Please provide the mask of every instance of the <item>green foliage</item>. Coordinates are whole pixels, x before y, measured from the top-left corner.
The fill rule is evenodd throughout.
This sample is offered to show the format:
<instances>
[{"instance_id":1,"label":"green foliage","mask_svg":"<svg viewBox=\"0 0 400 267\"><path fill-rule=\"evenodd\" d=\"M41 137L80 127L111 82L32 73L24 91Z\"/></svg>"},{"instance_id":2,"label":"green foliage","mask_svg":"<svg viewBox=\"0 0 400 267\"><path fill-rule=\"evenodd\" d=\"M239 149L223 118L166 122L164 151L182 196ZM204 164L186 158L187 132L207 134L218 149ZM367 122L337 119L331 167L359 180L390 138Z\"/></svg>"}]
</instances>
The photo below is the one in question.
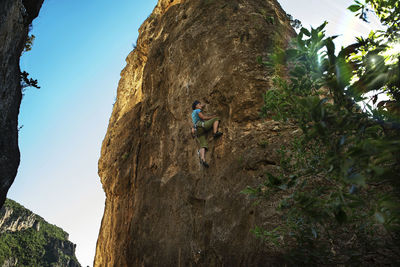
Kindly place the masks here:
<instances>
[{"instance_id":1,"label":"green foliage","mask_svg":"<svg viewBox=\"0 0 400 267\"><path fill-rule=\"evenodd\" d=\"M24 48L23 52L27 52L31 50L35 39L35 35L31 34L32 35L28 35Z\"/></svg>"},{"instance_id":2,"label":"green foliage","mask_svg":"<svg viewBox=\"0 0 400 267\"><path fill-rule=\"evenodd\" d=\"M123 160L125 160L129 157L130 153L126 152L121 156L122 161Z\"/></svg>"},{"instance_id":3,"label":"green foliage","mask_svg":"<svg viewBox=\"0 0 400 267\"><path fill-rule=\"evenodd\" d=\"M350 57L350 63L358 68L356 75L360 79L357 85L364 92L369 92L378 89L380 93L385 92L389 94L394 101L385 101L380 104L389 110L393 104L398 106L400 99L400 82L399 84L400 69L398 64L400 57L400 3L396 0L366 0L363 5L359 1L355 1L355 4L349 7L352 12L356 12L363 20L367 21L369 9L368 6L373 9L380 20L382 25L386 27L386 31L381 31L371 32L368 38L358 38L358 41L352 49L356 50ZM377 98L374 98L375 103Z\"/></svg>"},{"instance_id":4,"label":"green foliage","mask_svg":"<svg viewBox=\"0 0 400 267\"><path fill-rule=\"evenodd\" d=\"M0 234L0 265L2 265L5 260L12 258L18 258L18 266L52 266L61 261L49 252L57 242L64 242L68 240L68 234L58 227L48 223L42 218L36 215L36 219L40 225L39 231L33 228L29 228L24 230L13 232L7 231ZM4 208L13 209L12 217L13 219L28 217L33 213L14 201L7 199L4 205ZM63 262L65 263L71 260L77 263L77 259L73 256L66 255L61 251L56 252Z\"/></svg>"},{"instance_id":5,"label":"green foliage","mask_svg":"<svg viewBox=\"0 0 400 267\"><path fill-rule=\"evenodd\" d=\"M35 79L29 78L29 73L28 73L25 71L23 71L20 76L21 82L21 87L23 92L27 87L34 87L38 89L40 89L40 86L38 86L38 81Z\"/></svg>"},{"instance_id":6,"label":"green foliage","mask_svg":"<svg viewBox=\"0 0 400 267\"><path fill-rule=\"evenodd\" d=\"M256 234L278 246L297 248L289 252L299 261L311 260L315 263L333 262L334 255L346 255L341 261L354 263L354 257L369 250L376 251L378 244L385 246L399 241L400 225L400 206L399 202L400 176L400 109L399 104L400 74L399 51L393 54L393 40L399 37L398 19L399 1L367 1L376 12L384 25L388 27L388 32L371 33L367 39L358 38L356 43L342 49L336 55L333 40L337 36L327 37L324 30L326 22L315 29L309 30L302 28L290 49L277 51L270 57L270 61L261 63L272 68L287 68L289 78L274 77L274 89L265 92L263 114L298 126L304 133L289 146L280 148L281 173L266 174L266 181L256 188L247 188L243 192L262 199L268 199L274 195L284 196L278 209L285 223L272 230L254 229ZM354 12L365 13L366 7L357 2L348 8ZM391 99L378 102L377 94L386 93ZM352 243L347 233L353 233L358 241ZM366 102L368 94L372 94L372 100L375 107Z\"/></svg>"},{"instance_id":7,"label":"green foliage","mask_svg":"<svg viewBox=\"0 0 400 267\"><path fill-rule=\"evenodd\" d=\"M275 17L273 16L267 16L265 19L268 24L274 25L275 23Z\"/></svg>"},{"instance_id":8,"label":"green foliage","mask_svg":"<svg viewBox=\"0 0 400 267\"><path fill-rule=\"evenodd\" d=\"M39 86L38 85L38 81L35 79L29 78L29 73L25 71L22 71L20 75L21 88L22 92L28 87L34 87L38 89L41 87ZM32 35L28 35L24 46L23 53L31 50L35 39L35 35L31 34ZM29 25L29 31L31 30L32 26L33 25Z\"/></svg>"},{"instance_id":9,"label":"green foliage","mask_svg":"<svg viewBox=\"0 0 400 267\"><path fill-rule=\"evenodd\" d=\"M296 19L294 19L292 15L288 14L287 15L288 20L289 18L290 23L293 28L298 29L302 28L302 24L300 20Z\"/></svg>"},{"instance_id":10,"label":"green foliage","mask_svg":"<svg viewBox=\"0 0 400 267\"><path fill-rule=\"evenodd\" d=\"M389 37L389 41L395 40L399 38L400 26L399 22L400 20L400 5L398 0L365 0L364 3L357 1L352 5L348 7L349 10L356 13L359 18L367 22L368 22L368 13L373 12L377 15L381 23L386 27L386 31L378 31L379 34L383 34L384 36Z\"/></svg>"}]
</instances>

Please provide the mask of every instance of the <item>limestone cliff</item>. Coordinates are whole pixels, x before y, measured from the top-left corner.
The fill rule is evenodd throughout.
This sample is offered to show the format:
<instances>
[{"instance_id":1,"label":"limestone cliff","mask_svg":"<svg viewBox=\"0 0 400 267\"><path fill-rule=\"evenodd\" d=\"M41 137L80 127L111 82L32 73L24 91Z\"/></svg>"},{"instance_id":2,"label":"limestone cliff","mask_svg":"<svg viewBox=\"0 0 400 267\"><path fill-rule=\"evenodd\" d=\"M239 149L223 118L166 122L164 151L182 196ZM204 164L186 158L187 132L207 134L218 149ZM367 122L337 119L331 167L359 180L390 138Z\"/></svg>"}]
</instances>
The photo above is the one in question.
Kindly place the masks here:
<instances>
[{"instance_id":1,"label":"limestone cliff","mask_svg":"<svg viewBox=\"0 0 400 267\"><path fill-rule=\"evenodd\" d=\"M29 27L32 21L38 14L44 0L1 0L0 3L0 209L4 202L9 188L14 181L19 163L20 157L18 146L18 118L19 108L22 96L21 92L19 60L25 44L28 35Z\"/></svg>"},{"instance_id":2,"label":"limestone cliff","mask_svg":"<svg viewBox=\"0 0 400 267\"><path fill-rule=\"evenodd\" d=\"M274 265L280 260L273 252L262 246L250 231L256 225L268 227L268 221L274 212L274 206L254 206L248 196L239 193L248 185L257 185L262 181L266 170L273 172L279 167L276 151L289 135L291 130L270 120L262 121L259 115L263 100L262 95L270 86L270 75L264 68L256 63L256 57L270 52L277 46L285 46L294 32L284 12L276 0L160 0L153 12L140 28L136 48L129 55L119 83L117 97L103 144L99 164L99 173L106 195L106 204L96 251L95 266L261 266ZM210 166L209 170L200 167L197 152L197 144L189 135L191 106L195 98L207 103L207 113L218 114L222 120L223 137L215 141L209 138L210 149L207 155Z\"/></svg>"},{"instance_id":3,"label":"limestone cliff","mask_svg":"<svg viewBox=\"0 0 400 267\"><path fill-rule=\"evenodd\" d=\"M58 227L47 223L44 219L28 210L14 201L7 199L2 209L0 209L0 266L4 267L19 266L48 266L71 267L79 267L80 265L76 258L75 253L76 245L68 240L68 234Z\"/></svg>"}]
</instances>

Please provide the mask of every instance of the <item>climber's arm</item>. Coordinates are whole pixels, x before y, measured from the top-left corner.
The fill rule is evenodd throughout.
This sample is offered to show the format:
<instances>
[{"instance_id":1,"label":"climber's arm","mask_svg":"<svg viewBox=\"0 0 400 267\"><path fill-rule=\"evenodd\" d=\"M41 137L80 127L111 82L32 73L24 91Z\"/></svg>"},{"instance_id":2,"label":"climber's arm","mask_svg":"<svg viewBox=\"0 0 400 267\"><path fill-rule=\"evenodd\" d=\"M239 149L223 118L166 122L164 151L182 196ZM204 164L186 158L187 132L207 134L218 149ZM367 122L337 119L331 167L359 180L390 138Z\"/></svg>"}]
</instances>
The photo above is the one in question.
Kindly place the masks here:
<instances>
[{"instance_id":1,"label":"climber's arm","mask_svg":"<svg viewBox=\"0 0 400 267\"><path fill-rule=\"evenodd\" d=\"M203 121L211 119L217 116L207 116L205 115L201 112L198 113L198 114L201 120L202 118Z\"/></svg>"}]
</instances>

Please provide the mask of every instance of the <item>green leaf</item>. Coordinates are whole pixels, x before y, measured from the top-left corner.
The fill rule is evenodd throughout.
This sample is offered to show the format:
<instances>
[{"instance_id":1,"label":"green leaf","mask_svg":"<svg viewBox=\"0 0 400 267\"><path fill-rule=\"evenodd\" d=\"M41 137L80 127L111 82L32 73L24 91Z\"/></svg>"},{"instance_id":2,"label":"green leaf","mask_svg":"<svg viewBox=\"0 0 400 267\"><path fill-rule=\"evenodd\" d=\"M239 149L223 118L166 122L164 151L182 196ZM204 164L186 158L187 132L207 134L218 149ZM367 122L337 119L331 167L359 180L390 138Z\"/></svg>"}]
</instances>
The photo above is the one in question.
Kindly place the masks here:
<instances>
[{"instance_id":1,"label":"green leaf","mask_svg":"<svg viewBox=\"0 0 400 267\"><path fill-rule=\"evenodd\" d=\"M321 32L325 27L328 23L326 20L325 22L320 25L316 30L317 32Z\"/></svg>"},{"instance_id":2,"label":"green leaf","mask_svg":"<svg viewBox=\"0 0 400 267\"><path fill-rule=\"evenodd\" d=\"M267 173L267 177L268 179L269 185L275 185L273 186L281 185L282 183L282 181L277 177L271 174L272 173Z\"/></svg>"},{"instance_id":3,"label":"green leaf","mask_svg":"<svg viewBox=\"0 0 400 267\"><path fill-rule=\"evenodd\" d=\"M317 236L317 232L314 227L311 229L311 230L314 237L316 239L318 235Z\"/></svg>"},{"instance_id":4,"label":"green leaf","mask_svg":"<svg viewBox=\"0 0 400 267\"><path fill-rule=\"evenodd\" d=\"M351 175L347 178L349 182L357 185L365 186L365 177L360 173L356 173Z\"/></svg>"},{"instance_id":5,"label":"green leaf","mask_svg":"<svg viewBox=\"0 0 400 267\"><path fill-rule=\"evenodd\" d=\"M375 212L375 218L379 223L383 224L385 223L385 219L383 214L379 212Z\"/></svg>"},{"instance_id":6,"label":"green leaf","mask_svg":"<svg viewBox=\"0 0 400 267\"><path fill-rule=\"evenodd\" d=\"M301 77L305 75L306 73L306 72L305 68L299 66L295 67L290 73L292 73L290 74L296 77Z\"/></svg>"},{"instance_id":7,"label":"green leaf","mask_svg":"<svg viewBox=\"0 0 400 267\"><path fill-rule=\"evenodd\" d=\"M334 57L335 47L335 46L332 40L333 40L332 38L328 38L326 41L327 53L330 59L333 55Z\"/></svg>"},{"instance_id":8,"label":"green leaf","mask_svg":"<svg viewBox=\"0 0 400 267\"><path fill-rule=\"evenodd\" d=\"M279 185L278 188L282 190L287 190L287 185L285 184L281 184L283 185Z\"/></svg>"},{"instance_id":9,"label":"green leaf","mask_svg":"<svg viewBox=\"0 0 400 267\"><path fill-rule=\"evenodd\" d=\"M342 58L338 58L336 66L337 72L338 83L340 86L340 88L344 88L349 85L350 81L353 76L352 69L350 65L343 59Z\"/></svg>"},{"instance_id":10,"label":"green leaf","mask_svg":"<svg viewBox=\"0 0 400 267\"><path fill-rule=\"evenodd\" d=\"M248 186L247 188L239 192L243 194L253 195L257 194L257 190L253 188Z\"/></svg>"},{"instance_id":11,"label":"green leaf","mask_svg":"<svg viewBox=\"0 0 400 267\"><path fill-rule=\"evenodd\" d=\"M356 12L361 9L361 6L359 5L352 5L347 8L347 9L353 12Z\"/></svg>"},{"instance_id":12,"label":"green leaf","mask_svg":"<svg viewBox=\"0 0 400 267\"><path fill-rule=\"evenodd\" d=\"M288 59L291 59L296 57L297 56L298 56L300 51L296 49L290 49L286 50L286 55Z\"/></svg>"},{"instance_id":13,"label":"green leaf","mask_svg":"<svg viewBox=\"0 0 400 267\"><path fill-rule=\"evenodd\" d=\"M305 35L309 37L311 36L311 33L305 28L301 28L300 32L301 32Z\"/></svg>"},{"instance_id":14,"label":"green leaf","mask_svg":"<svg viewBox=\"0 0 400 267\"><path fill-rule=\"evenodd\" d=\"M343 210L342 208L338 208L340 209L335 213L335 217L339 224L342 224L346 222L347 220L347 215Z\"/></svg>"}]
</instances>

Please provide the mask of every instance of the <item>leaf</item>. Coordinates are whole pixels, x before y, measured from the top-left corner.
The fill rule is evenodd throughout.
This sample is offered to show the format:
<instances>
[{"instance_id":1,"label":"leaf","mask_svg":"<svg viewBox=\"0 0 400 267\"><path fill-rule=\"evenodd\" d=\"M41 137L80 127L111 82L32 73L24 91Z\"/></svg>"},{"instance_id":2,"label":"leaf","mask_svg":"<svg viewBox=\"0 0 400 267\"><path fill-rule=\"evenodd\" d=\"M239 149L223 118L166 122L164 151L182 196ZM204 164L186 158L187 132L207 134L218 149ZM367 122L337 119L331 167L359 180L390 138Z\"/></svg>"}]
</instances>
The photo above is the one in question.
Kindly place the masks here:
<instances>
[{"instance_id":1,"label":"leaf","mask_svg":"<svg viewBox=\"0 0 400 267\"><path fill-rule=\"evenodd\" d=\"M300 32L297 37L297 46L298 46L300 50L304 51L305 49L305 43L302 38L303 38L303 34L304 33Z\"/></svg>"},{"instance_id":2,"label":"leaf","mask_svg":"<svg viewBox=\"0 0 400 267\"><path fill-rule=\"evenodd\" d=\"M349 85L350 81L353 76L352 69L350 65L344 59L340 58L338 58L336 66L337 75L338 83L341 87L342 88L344 88Z\"/></svg>"},{"instance_id":3,"label":"leaf","mask_svg":"<svg viewBox=\"0 0 400 267\"><path fill-rule=\"evenodd\" d=\"M351 186L349 190L349 193L352 195L356 193L357 193L358 189L354 184L352 185Z\"/></svg>"},{"instance_id":4,"label":"leaf","mask_svg":"<svg viewBox=\"0 0 400 267\"><path fill-rule=\"evenodd\" d=\"M385 101L381 101L377 104L377 108L378 106L379 108L384 106L388 103L391 103L393 101L383 100Z\"/></svg>"},{"instance_id":5,"label":"leaf","mask_svg":"<svg viewBox=\"0 0 400 267\"><path fill-rule=\"evenodd\" d=\"M290 49L286 50L286 55L288 59L295 58L297 55L298 57L298 55L300 51L296 49Z\"/></svg>"},{"instance_id":6,"label":"leaf","mask_svg":"<svg viewBox=\"0 0 400 267\"><path fill-rule=\"evenodd\" d=\"M335 50L335 46L333 42L333 39L332 38L328 38L326 41L327 52L329 57L332 57L330 56L334 55Z\"/></svg>"},{"instance_id":7,"label":"leaf","mask_svg":"<svg viewBox=\"0 0 400 267\"><path fill-rule=\"evenodd\" d=\"M352 183L358 185L364 186L365 184L365 177L360 173L353 173L355 174L351 174L347 179Z\"/></svg>"},{"instance_id":8,"label":"leaf","mask_svg":"<svg viewBox=\"0 0 400 267\"><path fill-rule=\"evenodd\" d=\"M347 215L343 210L342 208L338 208L340 209L335 213L335 217L339 224L342 224L346 222L347 220Z\"/></svg>"},{"instance_id":9,"label":"leaf","mask_svg":"<svg viewBox=\"0 0 400 267\"><path fill-rule=\"evenodd\" d=\"M298 66L294 68L295 69L291 71L290 74L296 77L301 77L305 75L306 74L306 70L302 67Z\"/></svg>"},{"instance_id":10,"label":"leaf","mask_svg":"<svg viewBox=\"0 0 400 267\"><path fill-rule=\"evenodd\" d=\"M352 5L347 8L347 9L353 12L356 12L361 9L361 6L357 5Z\"/></svg>"},{"instance_id":11,"label":"leaf","mask_svg":"<svg viewBox=\"0 0 400 267\"><path fill-rule=\"evenodd\" d=\"M328 23L327 21L323 21L325 22L323 23L318 27L317 27L316 31L319 32L321 32L325 27Z\"/></svg>"},{"instance_id":12,"label":"leaf","mask_svg":"<svg viewBox=\"0 0 400 267\"><path fill-rule=\"evenodd\" d=\"M338 55L338 57L344 57L348 56L353 53L357 52L357 49L361 47L363 45L359 43L354 43L356 44L352 44L342 49Z\"/></svg>"},{"instance_id":13,"label":"leaf","mask_svg":"<svg viewBox=\"0 0 400 267\"><path fill-rule=\"evenodd\" d=\"M383 224L385 223L385 219L382 213L378 212L375 212L375 218L379 223Z\"/></svg>"},{"instance_id":14,"label":"leaf","mask_svg":"<svg viewBox=\"0 0 400 267\"><path fill-rule=\"evenodd\" d=\"M281 185L282 183L282 181L278 178L270 173L267 173L268 181L270 185L275 185L273 186Z\"/></svg>"},{"instance_id":15,"label":"leaf","mask_svg":"<svg viewBox=\"0 0 400 267\"><path fill-rule=\"evenodd\" d=\"M287 190L287 185L285 184L283 184L277 187L282 190Z\"/></svg>"},{"instance_id":16,"label":"leaf","mask_svg":"<svg viewBox=\"0 0 400 267\"><path fill-rule=\"evenodd\" d=\"M368 127L365 129L365 133L369 135L377 135L381 130L382 132L382 127L379 125L374 125L370 127Z\"/></svg>"},{"instance_id":17,"label":"leaf","mask_svg":"<svg viewBox=\"0 0 400 267\"><path fill-rule=\"evenodd\" d=\"M369 167L371 168L370 169L374 172L376 176L380 176L384 174L386 170L385 168L379 166L375 166L373 165Z\"/></svg>"},{"instance_id":18,"label":"leaf","mask_svg":"<svg viewBox=\"0 0 400 267\"><path fill-rule=\"evenodd\" d=\"M327 172L328 173L332 172L334 168L334 167L331 163L330 167Z\"/></svg>"},{"instance_id":19,"label":"leaf","mask_svg":"<svg viewBox=\"0 0 400 267\"><path fill-rule=\"evenodd\" d=\"M240 192L240 193L245 194L253 195L257 194L257 190L253 188L248 186L247 188L241 191Z\"/></svg>"},{"instance_id":20,"label":"leaf","mask_svg":"<svg viewBox=\"0 0 400 267\"><path fill-rule=\"evenodd\" d=\"M344 135L342 136L341 137L339 143L340 146L344 145L346 138L346 136Z\"/></svg>"},{"instance_id":21,"label":"leaf","mask_svg":"<svg viewBox=\"0 0 400 267\"><path fill-rule=\"evenodd\" d=\"M310 229L312 230L312 233L315 239L316 239L318 235L317 234L317 230L316 232L315 228Z\"/></svg>"},{"instance_id":22,"label":"leaf","mask_svg":"<svg viewBox=\"0 0 400 267\"><path fill-rule=\"evenodd\" d=\"M311 36L311 33L305 28L301 28L300 32L301 32L305 35L309 37Z\"/></svg>"}]
</instances>

